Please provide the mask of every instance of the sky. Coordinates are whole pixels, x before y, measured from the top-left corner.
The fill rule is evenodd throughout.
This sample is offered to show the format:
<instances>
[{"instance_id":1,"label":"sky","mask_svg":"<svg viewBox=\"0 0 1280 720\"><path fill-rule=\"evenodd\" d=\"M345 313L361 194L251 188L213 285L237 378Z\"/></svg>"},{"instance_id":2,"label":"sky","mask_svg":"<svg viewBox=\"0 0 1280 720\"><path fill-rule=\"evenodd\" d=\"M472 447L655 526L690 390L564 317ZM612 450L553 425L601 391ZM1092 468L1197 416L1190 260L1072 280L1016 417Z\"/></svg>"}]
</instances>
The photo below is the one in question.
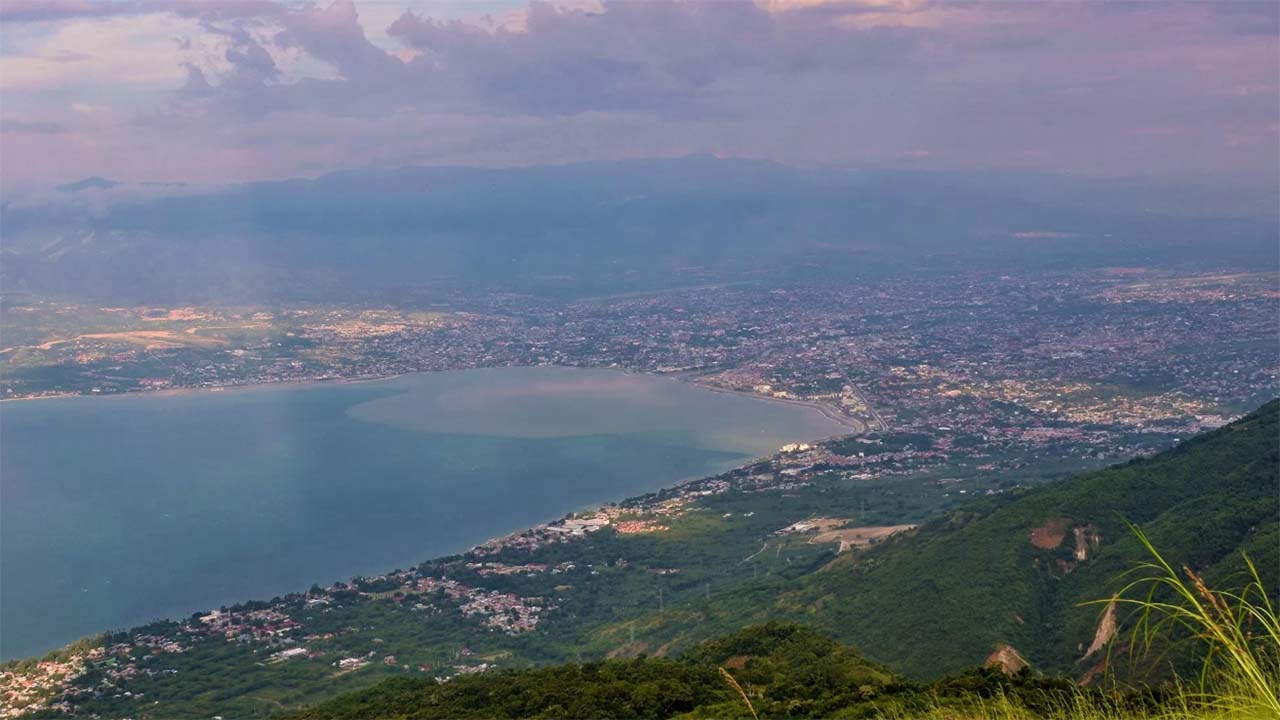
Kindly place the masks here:
<instances>
[{"instance_id":1,"label":"sky","mask_svg":"<svg viewBox=\"0 0 1280 720\"><path fill-rule=\"evenodd\" d=\"M321 0L318 4L267 0L3 0L0 4L0 197L11 199L93 175L133 184L217 184L322 174L343 169L411 165L510 166L698 154L765 159L796 165L953 171L1007 171L1275 186L1280 155L1280 2L934 2L930 0L783 0L682 2Z\"/></svg>"}]
</instances>

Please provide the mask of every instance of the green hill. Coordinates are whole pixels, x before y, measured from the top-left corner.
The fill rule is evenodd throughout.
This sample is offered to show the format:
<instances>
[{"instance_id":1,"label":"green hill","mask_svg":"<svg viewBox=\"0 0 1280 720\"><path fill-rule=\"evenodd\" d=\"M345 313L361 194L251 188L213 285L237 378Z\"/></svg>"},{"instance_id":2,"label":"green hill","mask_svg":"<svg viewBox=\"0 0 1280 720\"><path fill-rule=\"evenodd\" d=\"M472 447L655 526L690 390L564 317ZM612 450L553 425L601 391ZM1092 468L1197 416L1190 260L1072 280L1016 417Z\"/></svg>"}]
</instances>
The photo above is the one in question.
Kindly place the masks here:
<instances>
[{"instance_id":1,"label":"green hill","mask_svg":"<svg viewBox=\"0 0 1280 720\"><path fill-rule=\"evenodd\" d=\"M721 676L724 667L761 717L872 717L884 712L917 712L940 706L961 706L1000 694L1032 707L1075 695L1073 683L1024 674L1012 678L998 671L978 670L925 685L914 684L864 659L854 650L796 625L772 623L747 627L730 635L704 642L677 659L639 658L486 673L456 678L441 684L432 679L390 679L363 690L346 694L292 716L296 720L338 720L348 718L662 718L740 718L749 714L736 689Z\"/></svg>"},{"instance_id":2,"label":"green hill","mask_svg":"<svg viewBox=\"0 0 1280 720\"><path fill-rule=\"evenodd\" d=\"M1159 455L1057 481L1040 487L981 499L945 512L917 528L862 551L842 553L811 568L757 583L746 583L693 612L652 613L597 630L592 637L609 640L620 636L629 621L644 626L650 645L671 652L755 621L782 620L803 624L856 647L890 669L921 680L980 666L997 657L1045 671L1085 678L1101 672L1110 647L1098 633L1105 607L1082 604L1110 597L1124 585L1123 575L1148 556L1126 523L1138 525L1175 566L1188 565L1217 587L1236 588L1244 585L1242 551L1254 559L1268 588L1280 583L1280 401L1272 401L1241 420L1189 440ZM1189 662L1175 653L1161 665L1148 660L1133 668L1113 664L1112 670L1127 676L1167 677L1172 672L1169 662ZM1116 637L1123 640L1127 613L1115 611ZM704 547L712 538L687 539L689 545Z\"/></svg>"},{"instance_id":3,"label":"green hill","mask_svg":"<svg viewBox=\"0 0 1280 720\"><path fill-rule=\"evenodd\" d=\"M916 676L934 676L985 662L993 652L1008 644L1036 668L1084 676L1096 670L1107 652L1093 645L1104 608L1079 604L1106 597L1118 589L1117 578L1147 556L1125 521L1139 525L1168 559L1195 569L1214 585L1238 587L1242 550L1255 559L1269 587L1275 587L1280 563L1280 426L1280 402L1273 401L1240 421L1195 438L1159 455L1061 481L1008 498L975 504L951 512L898 539L864 554L842 555L779 599L776 608L853 643L894 669Z\"/></svg>"}]
</instances>

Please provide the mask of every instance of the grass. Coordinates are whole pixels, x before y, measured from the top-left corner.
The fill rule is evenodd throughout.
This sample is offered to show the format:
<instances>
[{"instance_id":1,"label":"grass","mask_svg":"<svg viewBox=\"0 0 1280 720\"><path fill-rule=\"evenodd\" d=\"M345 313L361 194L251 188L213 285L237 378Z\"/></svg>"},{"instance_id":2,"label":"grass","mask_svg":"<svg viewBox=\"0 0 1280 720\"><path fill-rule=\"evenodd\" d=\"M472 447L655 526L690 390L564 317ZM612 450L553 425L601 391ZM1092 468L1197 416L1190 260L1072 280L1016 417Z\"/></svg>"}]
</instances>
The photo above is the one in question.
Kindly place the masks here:
<instances>
[{"instance_id":1,"label":"grass","mask_svg":"<svg viewBox=\"0 0 1280 720\"><path fill-rule=\"evenodd\" d=\"M743 702L754 720L758 720L758 716L747 694L733 676L723 666L718 669L720 675L728 685L730 685Z\"/></svg>"},{"instance_id":2,"label":"grass","mask_svg":"<svg viewBox=\"0 0 1280 720\"><path fill-rule=\"evenodd\" d=\"M1200 644L1204 659L1195 680L1176 680L1157 707L1138 707L1125 703L1098 702L1082 693L1047 712L1031 713L1003 696L984 701L968 708L950 709L939 707L927 714L914 716L920 720L1059 720L1259 720L1280 718L1280 618L1254 563L1246 554L1243 558L1249 574L1240 591L1212 590L1194 570L1183 565L1180 572L1163 557L1139 527L1129 526L1152 559L1139 563L1131 573L1137 575L1112 598L1089 604L1115 604L1133 609L1128 648L1135 662L1151 662L1171 640L1183 635Z\"/></svg>"},{"instance_id":3,"label":"grass","mask_svg":"<svg viewBox=\"0 0 1280 720\"><path fill-rule=\"evenodd\" d=\"M1180 572L1163 557L1139 528L1129 525L1152 559L1140 563L1128 574L1136 576L1113 597L1087 604L1128 606L1131 610L1127 649L1136 663L1158 663L1165 649L1180 636L1201 644L1198 649L1204 660L1195 680L1177 680L1145 695L1133 687L1108 693L1084 688L1073 694L1046 698L1043 706L1033 710L1017 700L1003 695L957 699L934 698L930 707L923 709L886 708L876 716L888 720L1272 720L1280 718L1280 618L1254 563L1244 554L1248 574L1245 586L1239 591L1212 590L1194 570L1183 565ZM757 716L754 707L724 668L719 671L737 689L751 717Z\"/></svg>"},{"instance_id":4,"label":"grass","mask_svg":"<svg viewBox=\"0 0 1280 720\"><path fill-rule=\"evenodd\" d=\"M1280 618L1251 558L1243 556L1249 574L1244 588L1237 592L1210 589L1195 571L1183 565L1179 574L1138 528L1130 526L1152 558L1135 568L1140 577L1127 584L1112 600L1135 609L1136 620L1130 634L1130 651L1150 655L1167 639L1185 633L1202 642L1204 659L1195 683L1179 682L1176 686L1179 704L1194 717L1233 719L1280 718ZM1139 597L1125 597L1136 592Z\"/></svg>"}]
</instances>

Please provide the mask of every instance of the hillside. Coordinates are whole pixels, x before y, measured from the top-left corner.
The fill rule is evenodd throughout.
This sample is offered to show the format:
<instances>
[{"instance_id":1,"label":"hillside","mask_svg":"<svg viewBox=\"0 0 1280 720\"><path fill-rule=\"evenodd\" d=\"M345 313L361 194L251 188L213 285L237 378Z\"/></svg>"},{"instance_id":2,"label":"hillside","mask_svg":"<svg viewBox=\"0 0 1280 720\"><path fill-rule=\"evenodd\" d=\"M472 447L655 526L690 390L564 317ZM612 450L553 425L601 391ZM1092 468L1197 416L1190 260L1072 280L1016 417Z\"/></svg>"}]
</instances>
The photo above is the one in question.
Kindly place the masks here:
<instances>
[{"instance_id":1,"label":"hillside","mask_svg":"<svg viewBox=\"0 0 1280 720\"><path fill-rule=\"evenodd\" d=\"M776 609L801 616L899 670L918 676L932 676L980 663L1007 643L1037 668L1080 675L1096 671L1106 652L1094 644L1101 608L1079 604L1108 596L1120 587L1116 580L1146 553L1124 523L1139 524L1168 558L1196 569L1213 584L1230 587L1237 585L1241 550L1253 557L1274 588L1280 561L1280 510L1277 505L1280 402L1273 401L1240 421L1195 438L1157 456L1060 481L1007 500L981 503L953 510L921 527L917 532L860 555L842 555L820 571L804 578L778 601Z\"/></svg>"},{"instance_id":2,"label":"hillside","mask_svg":"<svg viewBox=\"0 0 1280 720\"><path fill-rule=\"evenodd\" d=\"M338 720L346 718L524 718L529 717L608 718L742 718L747 711L736 691L720 674L723 667L750 698L755 711L762 717L868 717L877 712L919 712L935 707L958 707L999 693L1033 706L1070 694L1072 683L1024 674L1013 678L997 671L976 670L926 685L914 684L865 660L854 650L799 626L772 623L750 627L703 643L676 659L638 658L473 675L441 684L431 679L391 679L362 691L352 692L291 716L296 720Z\"/></svg>"},{"instance_id":3,"label":"hillside","mask_svg":"<svg viewBox=\"0 0 1280 720\"><path fill-rule=\"evenodd\" d=\"M648 645L670 652L749 623L778 618L801 623L855 646L893 670L919 680L959 672L999 657L1046 671L1086 678L1102 671L1111 635L1098 627L1117 625L1122 639L1127 615L1117 612L1103 624L1104 606L1081 604L1108 598L1124 585L1124 574L1148 556L1125 522L1136 523L1177 567L1186 564L1220 587L1242 586L1242 551L1253 557L1271 588L1280 580L1280 453L1280 401L1273 401L1233 424L1191 439L1166 452L1026 490L1000 494L947 509L915 529L858 552L788 560L788 571L759 582L744 582L735 591L687 612L652 613L587 632L595 651L609 648L625 626L644 626ZM841 495L830 491L809 501L812 515L845 513ZM1171 667L1147 664L1111 668L1124 675L1168 676ZM726 501L712 507L735 508Z\"/></svg>"}]
</instances>

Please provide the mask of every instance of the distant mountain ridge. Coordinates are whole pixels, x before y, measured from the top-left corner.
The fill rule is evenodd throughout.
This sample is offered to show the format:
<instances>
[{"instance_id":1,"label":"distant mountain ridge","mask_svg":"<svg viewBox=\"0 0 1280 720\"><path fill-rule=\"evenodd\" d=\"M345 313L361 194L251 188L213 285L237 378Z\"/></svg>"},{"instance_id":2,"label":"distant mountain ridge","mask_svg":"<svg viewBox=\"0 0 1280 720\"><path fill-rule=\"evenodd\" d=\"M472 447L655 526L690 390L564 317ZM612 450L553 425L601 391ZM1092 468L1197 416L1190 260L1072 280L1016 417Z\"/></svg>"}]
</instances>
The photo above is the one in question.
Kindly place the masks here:
<instances>
[{"instance_id":1,"label":"distant mountain ridge","mask_svg":"<svg viewBox=\"0 0 1280 720\"><path fill-rule=\"evenodd\" d=\"M78 181L57 186L56 189L61 192L77 192L88 189L109 189L117 186L122 183L98 176L91 176Z\"/></svg>"},{"instance_id":2,"label":"distant mountain ridge","mask_svg":"<svg viewBox=\"0 0 1280 720\"><path fill-rule=\"evenodd\" d=\"M458 290L502 290L568 297L714 281L867 274L904 264L942 267L979 258L986 263L1044 266L1179 262L1211 258L1217 263L1268 261L1275 255L1273 216L1209 218L1148 211L1150 193L1121 191L1114 200L1083 182L1029 178L1020 181L980 176L794 168L761 161L690 158L499 169L442 167L347 171L312 179L256 183L214 191L97 203L3 207L3 282L6 290L125 302L404 299ZM66 187L106 187L92 178Z\"/></svg>"}]
</instances>

